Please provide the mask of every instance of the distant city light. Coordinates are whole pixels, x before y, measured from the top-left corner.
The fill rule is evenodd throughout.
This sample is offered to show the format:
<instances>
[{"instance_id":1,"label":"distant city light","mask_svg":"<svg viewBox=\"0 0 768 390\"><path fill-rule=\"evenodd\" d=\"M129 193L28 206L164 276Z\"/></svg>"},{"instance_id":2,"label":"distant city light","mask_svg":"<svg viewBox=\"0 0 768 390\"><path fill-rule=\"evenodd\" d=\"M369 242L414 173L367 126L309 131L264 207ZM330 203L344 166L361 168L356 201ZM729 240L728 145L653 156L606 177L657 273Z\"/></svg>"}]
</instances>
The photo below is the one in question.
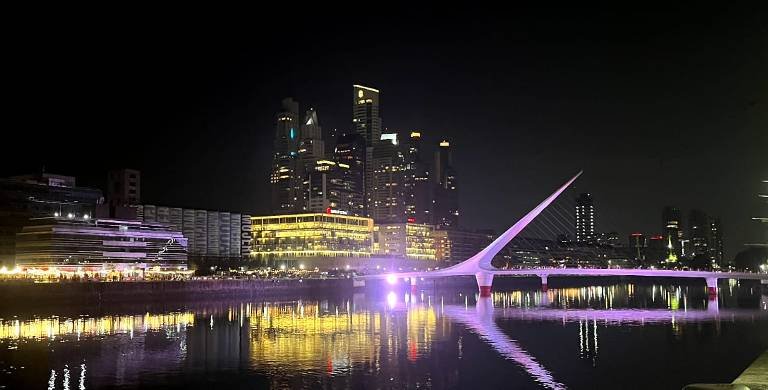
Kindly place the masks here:
<instances>
[{"instance_id":1,"label":"distant city light","mask_svg":"<svg viewBox=\"0 0 768 390\"><path fill-rule=\"evenodd\" d=\"M284 264L283 263L280 267L281 270L286 270L286 265Z\"/></svg>"},{"instance_id":2,"label":"distant city light","mask_svg":"<svg viewBox=\"0 0 768 390\"><path fill-rule=\"evenodd\" d=\"M72 213L68 213L67 217L70 219L73 219L74 218L74 214Z\"/></svg>"},{"instance_id":3,"label":"distant city light","mask_svg":"<svg viewBox=\"0 0 768 390\"><path fill-rule=\"evenodd\" d=\"M386 279L388 283L393 285L397 283L397 277L394 275L388 275Z\"/></svg>"},{"instance_id":4,"label":"distant city light","mask_svg":"<svg viewBox=\"0 0 768 390\"><path fill-rule=\"evenodd\" d=\"M90 219L89 218L89 215L87 214L85 214L83 218L86 220Z\"/></svg>"}]
</instances>

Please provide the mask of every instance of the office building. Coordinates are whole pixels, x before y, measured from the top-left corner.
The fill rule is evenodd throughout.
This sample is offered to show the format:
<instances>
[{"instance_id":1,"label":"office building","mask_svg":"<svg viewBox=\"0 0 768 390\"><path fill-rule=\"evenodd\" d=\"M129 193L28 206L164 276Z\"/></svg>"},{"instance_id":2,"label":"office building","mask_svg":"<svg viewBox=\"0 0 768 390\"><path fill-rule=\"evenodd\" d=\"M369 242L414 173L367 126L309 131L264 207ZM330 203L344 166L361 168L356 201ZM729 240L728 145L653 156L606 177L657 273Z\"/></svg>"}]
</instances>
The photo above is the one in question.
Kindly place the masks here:
<instances>
[{"instance_id":1,"label":"office building","mask_svg":"<svg viewBox=\"0 0 768 390\"><path fill-rule=\"evenodd\" d=\"M452 153L450 143L444 140L438 144L438 149L435 153L434 166L433 165L434 174L433 179L434 187L432 214L432 223L439 228L458 228L459 224L459 202L456 178L456 172L453 165Z\"/></svg>"},{"instance_id":2,"label":"office building","mask_svg":"<svg viewBox=\"0 0 768 390\"><path fill-rule=\"evenodd\" d=\"M53 268L63 271L111 271L146 270L169 271L187 270L187 243L181 232L163 224L134 221L107 219L57 217L34 218L17 234L16 251L17 264L24 269L48 269Z\"/></svg>"},{"instance_id":3,"label":"office building","mask_svg":"<svg viewBox=\"0 0 768 390\"><path fill-rule=\"evenodd\" d=\"M117 170L113 170L108 173L107 190L107 200L110 207L127 206L140 204L141 200L141 179L139 170L127 169L121 169Z\"/></svg>"},{"instance_id":4,"label":"office building","mask_svg":"<svg viewBox=\"0 0 768 390\"><path fill-rule=\"evenodd\" d=\"M639 261L644 261L645 259L647 245L645 236L641 233L630 233L628 241L628 247L631 255L634 260Z\"/></svg>"},{"instance_id":5,"label":"office building","mask_svg":"<svg viewBox=\"0 0 768 390\"><path fill-rule=\"evenodd\" d=\"M299 187L296 191L297 202L296 207L297 211L305 211L309 209L308 200L310 174L314 172L316 167L316 163L324 158L325 152L325 146L322 137L322 130L319 124L317 113L314 109L309 109L306 113L301 125L300 138L297 155L296 181Z\"/></svg>"},{"instance_id":6,"label":"office building","mask_svg":"<svg viewBox=\"0 0 768 390\"><path fill-rule=\"evenodd\" d=\"M0 263L9 267L13 265L15 260L16 234L20 232L23 226L28 225L30 218L59 216L69 218L93 218L98 208L104 204L104 198L101 190L77 186L75 177L43 173L41 174L16 176L0 180Z\"/></svg>"},{"instance_id":7,"label":"office building","mask_svg":"<svg viewBox=\"0 0 768 390\"><path fill-rule=\"evenodd\" d=\"M271 189L271 210L276 213L295 212L301 210L303 206L301 196L302 181L299 174L298 161L298 153L300 140L299 105L292 98L287 98L282 101L282 110L275 115L273 155L270 179Z\"/></svg>"},{"instance_id":8,"label":"office building","mask_svg":"<svg viewBox=\"0 0 768 390\"><path fill-rule=\"evenodd\" d=\"M252 257L259 265L277 267L281 265L293 266L299 269L301 265L325 268L323 264L330 266L336 258L370 257L373 249L373 220L369 218L317 213L265 216L252 217L253 249L251 253Z\"/></svg>"},{"instance_id":9,"label":"office building","mask_svg":"<svg viewBox=\"0 0 768 390\"><path fill-rule=\"evenodd\" d=\"M368 216L378 223L406 223L405 172L405 163L404 156L398 142L397 134L393 133L382 134L382 140L373 147L373 151L368 166L371 171L369 176L371 180L367 182L368 186Z\"/></svg>"},{"instance_id":10,"label":"office building","mask_svg":"<svg viewBox=\"0 0 768 390\"><path fill-rule=\"evenodd\" d=\"M374 227L374 254L378 256L419 260L436 260L436 255L435 238L433 237L434 227L430 225L409 223L396 223L394 224L376 224Z\"/></svg>"},{"instance_id":11,"label":"office building","mask_svg":"<svg viewBox=\"0 0 768 390\"><path fill-rule=\"evenodd\" d=\"M722 268L728 265L725 262L723 238L722 224L720 218L710 217L709 220L709 238L710 240L708 246L709 252L709 256L713 263Z\"/></svg>"},{"instance_id":12,"label":"office building","mask_svg":"<svg viewBox=\"0 0 768 390\"><path fill-rule=\"evenodd\" d=\"M694 209L690 212L688 221L689 229L689 237L691 244L691 252L688 256L692 258L698 255L704 255L709 256L709 251L710 233L711 229L708 216L703 211Z\"/></svg>"},{"instance_id":13,"label":"office building","mask_svg":"<svg viewBox=\"0 0 768 390\"><path fill-rule=\"evenodd\" d=\"M438 229L433 232L436 252L435 255L437 261L446 263L446 265L456 264L468 259L476 254L491 243L496 236L490 232L475 232L456 229Z\"/></svg>"},{"instance_id":14,"label":"office building","mask_svg":"<svg viewBox=\"0 0 768 390\"><path fill-rule=\"evenodd\" d=\"M382 121L379 110L379 90L361 85L353 85L353 99L352 103L353 111L353 130L360 135L366 140L366 146L372 146L379 142L382 132Z\"/></svg>"},{"instance_id":15,"label":"office building","mask_svg":"<svg viewBox=\"0 0 768 390\"><path fill-rule=\"evenodd\" d=\"M333 160L340 166L347 166L348 167L344 172L344 181L349 185L349 191L346 195L347 199L343 202L347 204L345 208L349 211L350 215L359 216L363 216L367 215L365 188L366 170L366 152L365 139L361 136L357 134L347 134L338 137L333 155Z\"/></svg>"},{"instance_id":16,"label":"office building","mask_svg":"<svg viewBox=\"0 0 768 390\"><path fill-rule=\"evenodd\" d=\"M591 244L596 242L595 225L595 210L593 198L590 193L581 193L576 200L575 220L576 226L576 242L580 244Z\"/></svg>"},{"instance_id":17,"label":"office building","mask_svg":"<svg viewBox=\"0 0 768 390\"><path fill-rule=\"evenodd\" d=\"M220 211L214 211L178 208L150 205L137 205L136 210L137 220L146 223L158 223L167 225L170 229L181 232L187 241L187 251L190 258L194 260L212 258L219 258L238 259L249 256L251 249L251 219L250 215Z\"/></svg>"},{"instance_id":18,"label":"office building","mask_svg":"<svg viewBox=\"0 0 768 390\"><path fill-rule=\"evenodd\" d=\"M348 164L326 160L318 160L313 172L308 175L308 195L307 202L309 211L313 213L321 213L360 216L364 215L361 201L362 197L358 189L357 177Z\"/></svg>"},{"instance_id":19,"label":"office building","mask_svg":"<svg viewBox=\"0 0 768 390\"><path fill-rule=\"evenodd\" d=\"M412 131L410 135L405 153L405 209L407 222L423 224L428 223L432 223L432 191L435 189L430 181L430 165L425 157L426 153L423 149L420 132Z\"/></svg>"}]
</instances>

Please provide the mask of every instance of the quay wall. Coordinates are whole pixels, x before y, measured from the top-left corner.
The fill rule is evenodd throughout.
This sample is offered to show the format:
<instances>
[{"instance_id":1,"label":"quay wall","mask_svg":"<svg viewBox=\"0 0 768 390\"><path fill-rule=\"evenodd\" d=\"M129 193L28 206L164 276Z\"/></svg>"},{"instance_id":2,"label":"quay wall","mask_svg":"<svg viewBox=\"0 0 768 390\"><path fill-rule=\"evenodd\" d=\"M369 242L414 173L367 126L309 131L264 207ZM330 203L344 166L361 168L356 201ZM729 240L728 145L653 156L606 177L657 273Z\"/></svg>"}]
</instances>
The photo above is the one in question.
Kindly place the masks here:
<instances>
[{"instance_id":1,"label":"quay wall","mask_svg":"<svg viewBox=\"0 0 768 390\"><path fill-rule=\"evenodd\" d=\"M25 305L45 303L107 303L195 299L218 298L250 298L290 293L312 294L329 292L340 289L352 289L352 279L256 279L252 280L242 279L226 279L171 281L92 282L33 283L5 281L0 284L1 305Z\"/></svg>"}]
</instances>

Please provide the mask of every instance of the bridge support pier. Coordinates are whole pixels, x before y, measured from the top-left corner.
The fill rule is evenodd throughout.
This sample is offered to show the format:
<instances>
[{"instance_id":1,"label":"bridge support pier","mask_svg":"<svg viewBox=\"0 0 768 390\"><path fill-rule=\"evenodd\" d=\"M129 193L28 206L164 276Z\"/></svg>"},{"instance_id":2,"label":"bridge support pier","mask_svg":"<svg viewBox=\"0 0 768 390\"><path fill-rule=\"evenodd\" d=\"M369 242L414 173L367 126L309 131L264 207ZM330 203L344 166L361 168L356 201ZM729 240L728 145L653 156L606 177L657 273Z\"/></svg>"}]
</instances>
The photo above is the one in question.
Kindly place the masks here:
<instances>
[{"instance_id":1,"label":"bridge support pier","mask_svg":"<svg viewBox=\"0 0 768 390\"><path fill-rule=\"evenodd\" d=\"M705 278L710 299L710 301L713 297L716 298L718 294L718 279L715 277L708 277L706 278Z\"/></svg>"},{"instance_id":2,"label":"bridge support pier","mask_svg":"<svg viewBox=\"0 0 768 390\"><path fill-rule=\"evenodd\" d=\"M475 274L479 290L480 298L486 298L491 296L492 285L493 279L494 274L483 272L478 272Z\"/></svg>"},{"instance_id":3,"label":"bridge support pier","mask_svg":"<svg viewBox=\"0 0 768 390\"><path fill-rule=\"evenodd\" d=\"M539 276L541 280L541 289L543 292L547 292L548 290L548 274L541 274L537 276Z\"/></svg>"}]
</instances>

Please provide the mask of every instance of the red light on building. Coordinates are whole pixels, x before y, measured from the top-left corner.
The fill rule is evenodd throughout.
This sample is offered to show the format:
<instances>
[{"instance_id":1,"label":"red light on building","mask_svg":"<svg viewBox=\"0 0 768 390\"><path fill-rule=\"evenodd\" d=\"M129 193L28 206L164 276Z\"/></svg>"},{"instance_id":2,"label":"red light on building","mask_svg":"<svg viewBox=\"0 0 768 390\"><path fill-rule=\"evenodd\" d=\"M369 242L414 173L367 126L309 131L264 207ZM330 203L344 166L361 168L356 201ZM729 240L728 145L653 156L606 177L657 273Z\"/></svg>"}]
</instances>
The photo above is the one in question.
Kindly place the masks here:
<instances>
[{"instance_id":1,"label":"red light on building","mask_svg":"<svg viewBox=\"0 0 768 390\"><path fill-rule=\"evenodd\" d=\"M329 206L326 210L326 214L332 214L332 210Z\"/></svg>"},{"instance_id":2,"label":"red light on building","mask_svg":"<svg viewBox=\"0 0 768 390\"><path fill-rule=\"evenodd\" d=\"M407 218L407 223L415 223L416 221L414 217L411 217Z\"/></svg>"},{"instance_id":3,"label":"red light on building","mask_svg":"<svg viewBox=\"0 0 768 390\"><path fill-rule=\"evenodd\" d=\"M642 233L633 233L630 235L635 237L639 236L642 236Z\"/></svg>"},{"instance_id":4,"label":"red light on building","mask_svg":"<svg viewBox=\"0 0 768 390\"><path fill-rule=\"evenodd\" d=\"M650 237L651 240L662 240L663 238L663 236L659 235L654 236Z\"/></svg>"}]
</instances>

